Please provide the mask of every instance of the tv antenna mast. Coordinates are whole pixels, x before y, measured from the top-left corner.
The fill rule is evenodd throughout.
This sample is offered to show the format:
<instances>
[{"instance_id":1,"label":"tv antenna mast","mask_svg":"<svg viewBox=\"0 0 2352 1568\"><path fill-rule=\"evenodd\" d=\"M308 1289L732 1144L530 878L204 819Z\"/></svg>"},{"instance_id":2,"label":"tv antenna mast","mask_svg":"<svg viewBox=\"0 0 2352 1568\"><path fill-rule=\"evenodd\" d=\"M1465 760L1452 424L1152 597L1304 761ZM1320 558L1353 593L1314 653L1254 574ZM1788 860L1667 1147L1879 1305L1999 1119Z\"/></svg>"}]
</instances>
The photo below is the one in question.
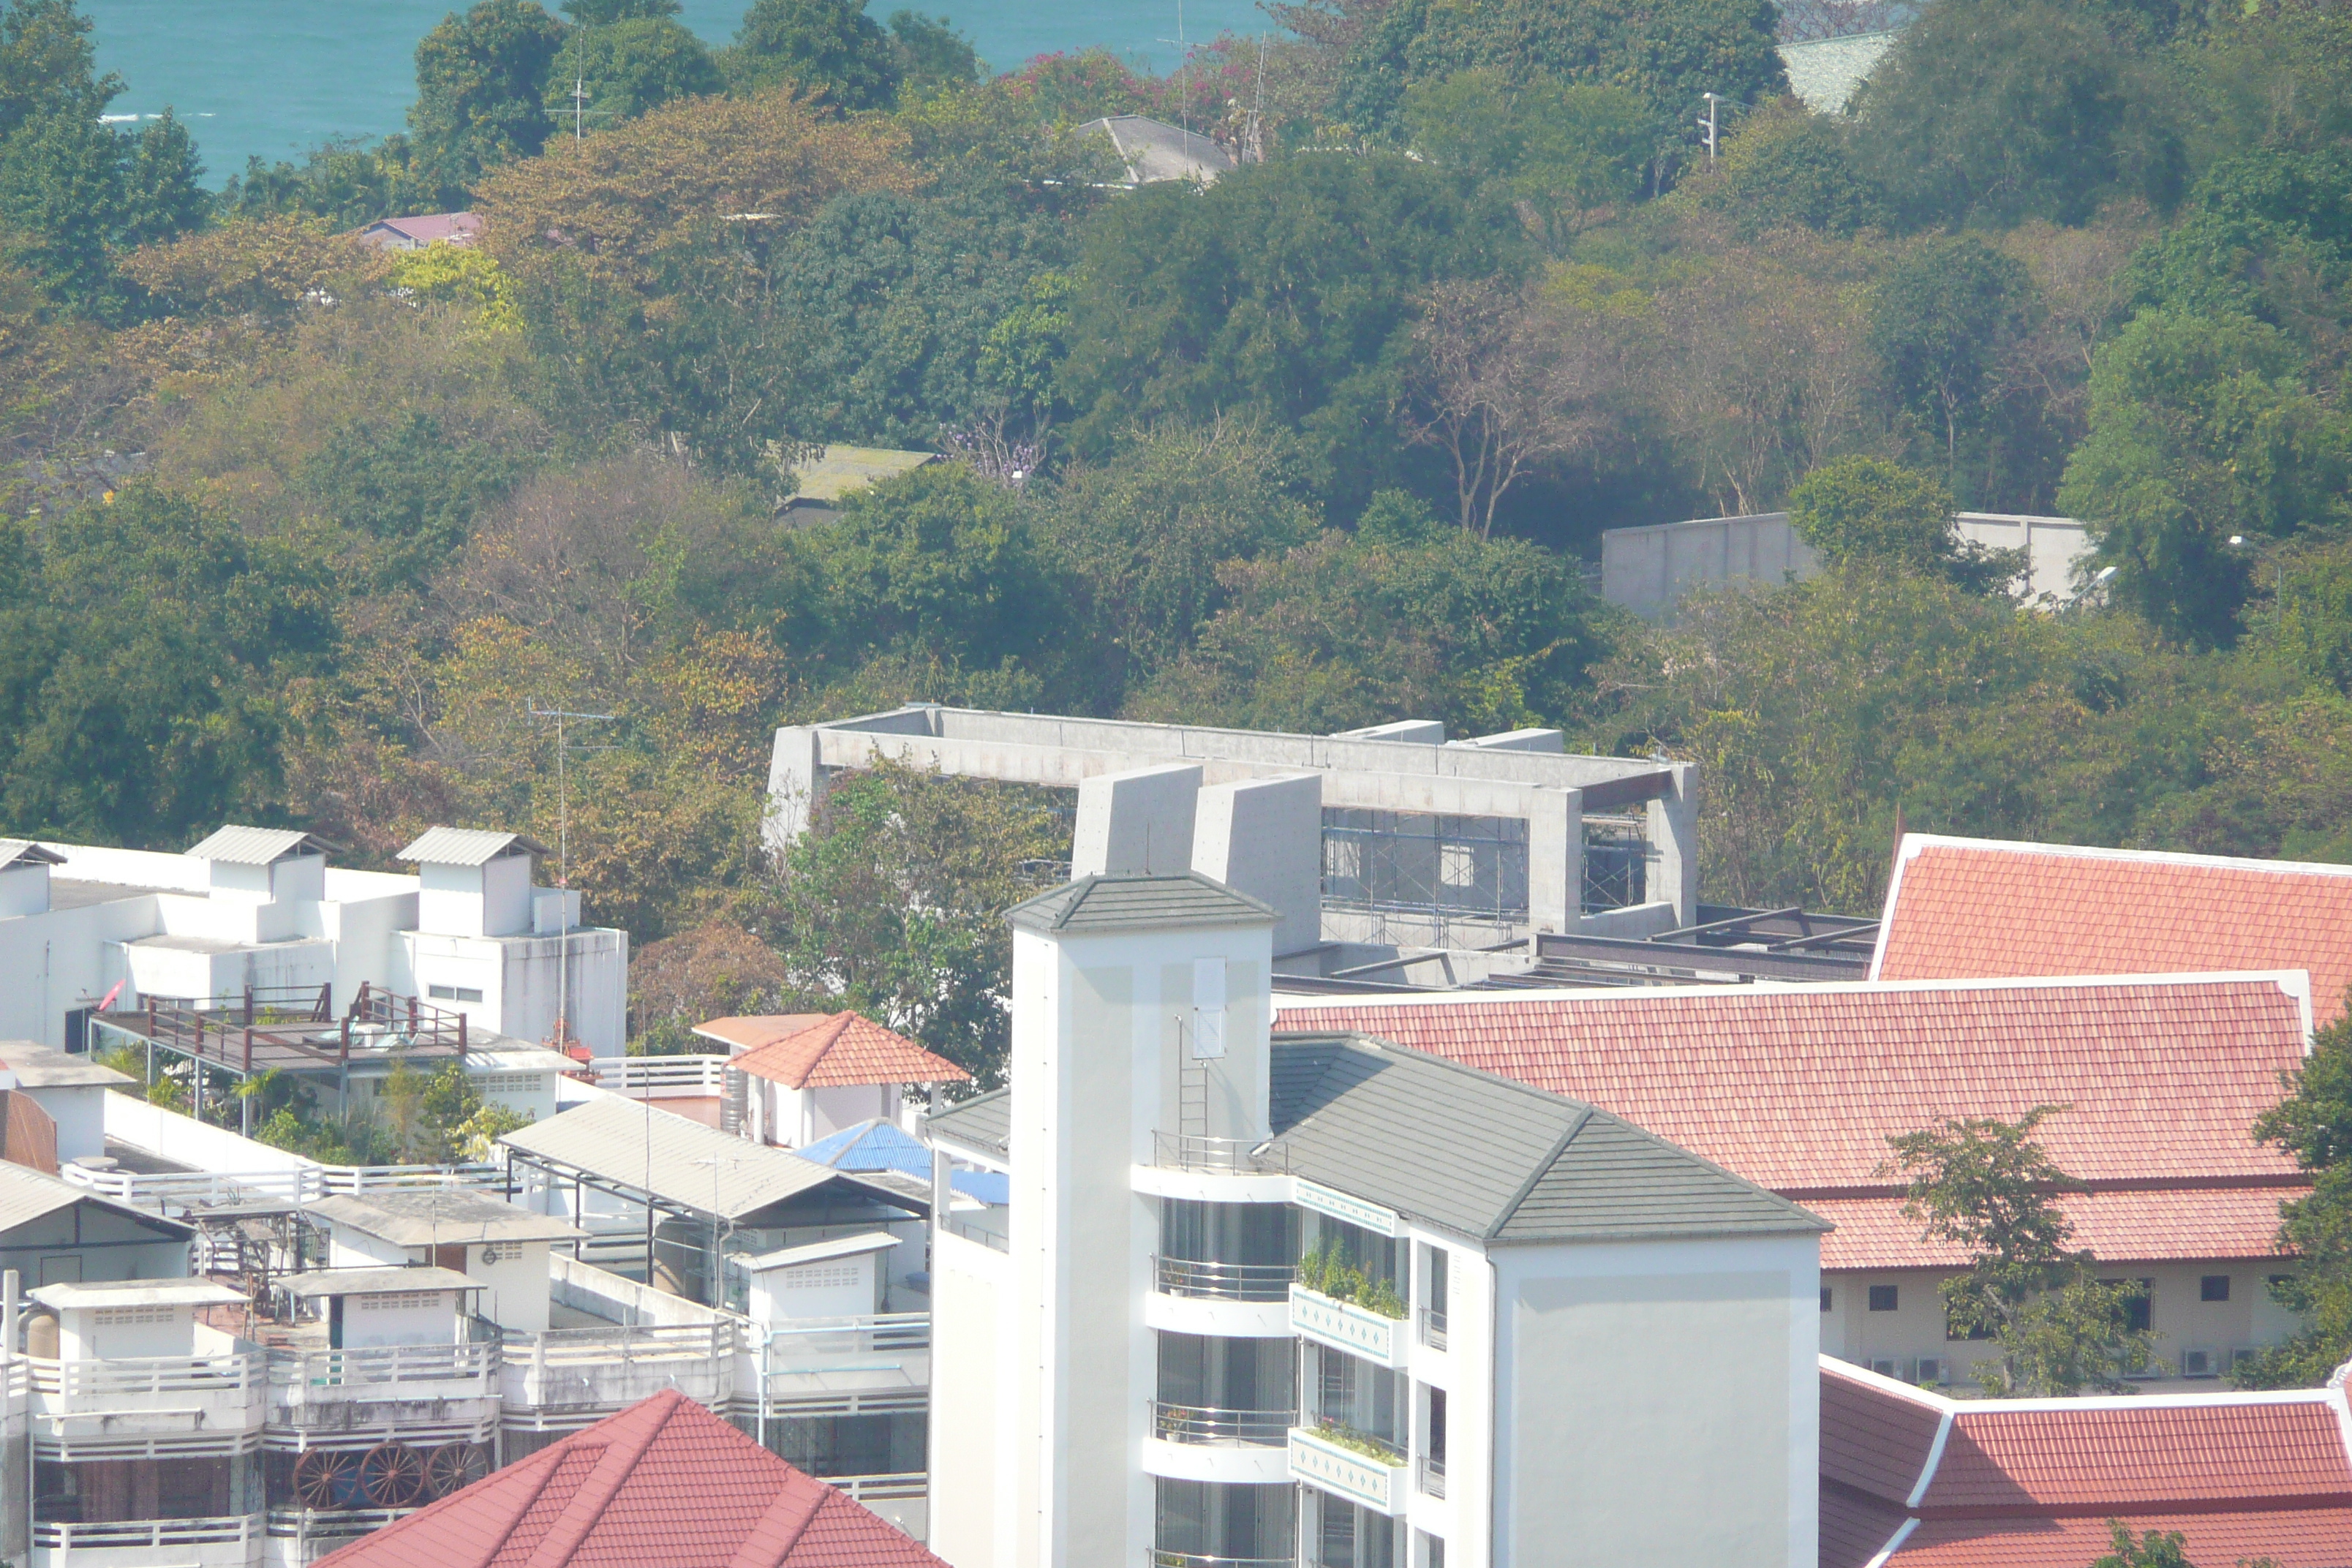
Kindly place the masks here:
<instances>
[{"instance_id":1,"label":"tv antenna mast","mask_svg":"<svg viewBox=\"0 0 2352 1568\"><path fill-rule=\"evenodd\" d=\"M616 715L540 709L534 703L529 710L533 718L554 719L558 746L559 819L559 865L558 877L560 932L559 968L559 993L554 1033L557 1050L567 1050L571 1038L569 1017L570 996L568 963L572 936L568 889L568 778L566 765L567 721L611 721Z\"/></svg>"},{"instance_id":2,"label":"tv antenna mast","mask_svg":"<svg viewBox=\"0 0 2352 1568\"><path fill-rule=\"evenodd\" d=\"M584 89L584 76L576 76L574 88L571 95L573 103L574 142L583 141L584 134L583 121L585 118L609 114L612 110L604 109L590 110L585 107L589 98Z\"/></svg>"}]
</instances>

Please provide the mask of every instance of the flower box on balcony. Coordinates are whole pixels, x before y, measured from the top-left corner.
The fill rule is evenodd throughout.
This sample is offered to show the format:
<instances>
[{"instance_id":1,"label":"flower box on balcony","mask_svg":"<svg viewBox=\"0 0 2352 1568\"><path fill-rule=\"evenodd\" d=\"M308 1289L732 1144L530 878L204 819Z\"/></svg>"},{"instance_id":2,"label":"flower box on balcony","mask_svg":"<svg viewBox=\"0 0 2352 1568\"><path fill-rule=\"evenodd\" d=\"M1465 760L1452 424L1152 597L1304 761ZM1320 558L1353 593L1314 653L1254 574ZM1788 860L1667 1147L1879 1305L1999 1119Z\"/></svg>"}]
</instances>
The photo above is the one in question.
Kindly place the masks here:
<instances>
[{"instance_id":1,"label":"flower box on balcony","mask_svg":"<svg viewBox=\"0 0 2352 1568\"><path fill-rule=\"evenodd\" d=\"M1294 1427L1289 1431L1289 1470L1293 1479L1392 1517L1403 1515L1410 1491L1410 1464L1401 1456L1374 1458L1307 1428Z\"/></svg>"},{"instance_id":2,"label":"flower box on balcony","mask_svg":"<svg viewBox=\"0 0 2352 1568\"><path fill-rule=\"evenodd\" d=\"M1289 1291L1289 1320L1293 1332L1386 1367L1403 1367L1409 1349L1403 1321L1391 1319L1294 1283Z\"/></svg>"}]
</instances>

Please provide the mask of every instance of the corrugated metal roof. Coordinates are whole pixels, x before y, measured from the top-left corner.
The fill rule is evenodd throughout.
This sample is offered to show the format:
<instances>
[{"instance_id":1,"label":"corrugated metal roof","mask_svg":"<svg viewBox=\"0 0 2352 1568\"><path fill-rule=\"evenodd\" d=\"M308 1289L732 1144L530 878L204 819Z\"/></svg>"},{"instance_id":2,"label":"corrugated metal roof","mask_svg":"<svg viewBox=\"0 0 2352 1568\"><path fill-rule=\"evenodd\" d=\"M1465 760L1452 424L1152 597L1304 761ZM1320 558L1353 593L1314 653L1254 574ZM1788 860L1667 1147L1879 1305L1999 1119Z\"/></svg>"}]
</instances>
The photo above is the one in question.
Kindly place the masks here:
<instances>
[{"instance_id":1,"label":"corrugated metal roof","mask_svg":"<svg viewBox=\"0 0 2352 1568\"><path fill-rule=\"evenodd\" d=\"M828 445L813 457L793 467L797 482L793 500L832 503L847 494L939 460L939 454L904 450Z\"/></svg>"},{"instance_id":2,"label":"corrugated metal roof","mask_svg":"<svg viewBox=\"0 0 2352 1568\"><path fill-rule=\"evenodd\" d=\"M236 825L223 826L184 852L190 857L235 864L267 865L299 854L329 854L339 847L301 830L264 828Z\"/></svg>"},{"instance_id":3,"label":"corrugated metal roof","mask_svg":"<svg viewBox=\"0 0 2352 1568\"><path fill-rule=\"evenodd\" d=\"M1103 934L1164 929L1273 924L1279 917L1272 908L1196 871L1179 874L1118 873L1091 875L1012 907L1005 918L1018 928L1039 931Z\"/></svg>"},{"instance_id":4,"label":"corrugated metal roof","mask_svg":"<svg viewBox=\"0 0 2352 1568\"><path fill-rule=\"evenodd\" d=\"M765 1147L627 1100L601 1098L502 1137L501 1142L518 1152L592 1173L699 1212L736 1220L834 1182L877 1203L904 1207L906 1200L877 1186L780 1149Z\"/></svg>"},{"instance_id":5,"label":"corrugated metal roof","mask_svg":"<svg viewBox=\"0 0 2352 1568\"><path fill-rule=\"evenodd\" d=\"M31 840L14 838L0 838L0 870L20 864L58 866L66 863L64 858Z\"/></svg>"},{"instance_id":6,"label":"corrugated metal roof","mask_svg":"<svg viewBox=\"0 0 2352 1568\"><path fill-rule=\"evenodd\" d=\"M877 1118L844 1130L795 1150L802 1157L839 1170L869 1173L889 1172L916 1179L928 1186L931 1177L931 1152L891 1121ZM950 1173L950 1185L954 1191L999 1206L1009 1202L1009 1178L1001 1173L957 1170Z\"/></svg>"},{"instance_id":7,"label":"corrugated metal roof","mask_svg":"<svg viewBox=\"0 0 2352 1568\"><path fill-rule=\"evenodd\" d=\"M1498 1244L1732 1234L1818 1234L1829 1226L1800 1207L1600 1110L1425 1055L1356 1037L1277 1038L1273 1042L1274 1130L1294 1173L1410 1215Z\"/></svg>"},{"instance_id":8,"label":"corrugated metal roof","mask_svg":"<svg viewBox=\"0 0 2352 1568\"><path fill-rule=\"evenodd\" d=\"M562 1218L535 1214L516 1205L460 1188L376 1189L323 1199L310 1206L309 1212L402 1246L536 1240L569 1240L586 1234Z\"/></svg>"},{"instance_id":9,"label":"corrugated metal roof","mask_svg":"<svg viewBox=\"0 0 2352 1568\"><path fill-rule=\"evenodd\" d=\"M1010 1088L981 1094L924 1119L925 1131L972 1149L988 1152L1001 1158L1009 1154L1010 1110Z\"/></svg>"},{"instance_id":10,"label":"corrugated metal roof","mask_svg":"<svg viewBox=\"0 0 2352 1568\"><path fill-rule=\"evenodd\" d=\"M159 1231L172 1239L188 1239L194 1235L194 1227L122 1205L51 1175L0 1160L0 1234L80 1202L123 1215Z\"/></svg>"},{"instance_id":11,"label":"corrugated metal roof","mask_svg":"<svg viewBox=\"0 0 2352 1568\"><path fill-rule=\"evenodd\" d=\"M542 855L549 853L547 847L520 833L477 830L438 826L432 827L397 854L397 858L405 861L476 867L511 854L521 853Z\"/></svg>"}]
</instances>

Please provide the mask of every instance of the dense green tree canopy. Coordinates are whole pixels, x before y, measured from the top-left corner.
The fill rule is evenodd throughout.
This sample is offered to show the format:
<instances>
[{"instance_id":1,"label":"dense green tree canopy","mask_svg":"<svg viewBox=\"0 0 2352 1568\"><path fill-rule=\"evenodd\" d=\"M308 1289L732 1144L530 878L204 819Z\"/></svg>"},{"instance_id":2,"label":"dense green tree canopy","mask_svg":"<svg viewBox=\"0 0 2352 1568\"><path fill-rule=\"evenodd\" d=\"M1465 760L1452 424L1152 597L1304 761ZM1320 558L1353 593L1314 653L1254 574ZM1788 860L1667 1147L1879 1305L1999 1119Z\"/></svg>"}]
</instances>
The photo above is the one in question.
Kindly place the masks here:
<instances>
[{"instance_id":1,"label":"dense green tree canopy","mask_svg":"<svg viewBox=\"0 0 2352 1568\"><path fill-rule=\"evenodd\" d=\"M737 91L750 91L789 80L806 92L820 93L846 110L886 108L895 98L901 75L898 56L882 26L866 14L866 0L753 0L732 47L721 58L727 78Z\"/></svg>"},{"instance_id":2,"label":"dense green tree canopy","mask_svg":"<svg viewBox=\"0 0 2352 1568\"><path fill-rule=\"evenodd\" d=\"M637 116L656 105L678 98L720 91L725 84L709 53L691 32L667 16L632 16L571 29L549 70L545 97L549 114L559 128L572 129L576 111L581 129L591 131Z\"/></svg>"},{"instance_id":3,"label":"dense green tree canopy","mask_svg":"<svg viewBox=\"0 0 2352 1568\"><path fill-rule=\"evenodd\" d=\"M460 194L491 168L538 153L553 127L545 108L551 68L562 40L562 26L532 0L478 0L467 12L452 14L425 37L416 48L418 99L408 116L420 157L444 185Z\"/></svg>"}]
</instances>

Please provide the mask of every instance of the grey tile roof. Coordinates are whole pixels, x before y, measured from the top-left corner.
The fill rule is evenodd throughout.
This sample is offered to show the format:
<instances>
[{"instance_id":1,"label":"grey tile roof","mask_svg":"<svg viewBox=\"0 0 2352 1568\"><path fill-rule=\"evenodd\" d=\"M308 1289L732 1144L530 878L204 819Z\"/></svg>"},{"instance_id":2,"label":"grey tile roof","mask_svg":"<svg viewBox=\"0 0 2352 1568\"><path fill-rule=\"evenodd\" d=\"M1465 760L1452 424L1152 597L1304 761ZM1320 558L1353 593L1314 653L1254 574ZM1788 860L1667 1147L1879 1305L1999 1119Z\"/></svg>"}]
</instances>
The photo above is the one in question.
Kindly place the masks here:
<instances>
[{"instance_id":1,"label":"grey tile roof","mask_svg":"<svg viewBox=\"0 0 2352 1568\"><path fill-rule=\"evenodd\" d=\"M1272 1125L1293 1173L1422 1220L1499 1245L1728 1235L1818 1234L1832 1227L1796 1205L1601 1110L1402 1047L1353 1037L1276 1037L1272 1046Z\"/></svg>"},{"instance_id":2,"label":"grey tile roof","mask_svg":"<svg viewBox=\"0 0 2352 1568\"><path fill-rule=\"evenodd\" d=\"M1015 927L1038 931L1102 934L1166 929L1272 924L1279 918L1272 908L1198 872L1176 874L1119 873L1091 875L1012 907L1005 917Z\"/></svg>"},{"instance_id":3,"label":"grey tile roof","mask_svg":"<svg viewBox=\"0 0 2352 1568\"><path fill-rule=\"evenodd\" d=\"M308 833L291 829L274 829L232 825L225 826L184 852L191 857L236 864L268 865L289 857L306 853L325 854L338 847Z\"/></svg>"},{"instance_id":4,"label":"grey tile roof","mask_svg":"<svg viewBox=\"0 0 2352 1568\"><path fill-rule=\"evenodd\" d=\"M547 847L520 833L477 830L436 826L398 853L398 860L475 867L513 853L548 854Z\"/></svg>"},{"instance_id":5,"label":"grey tile roof","mask_svg":"<svg viewBox=\"0 0 2352 1568\"><path fill-rule=\"evenodd\" d=\"M924 1121L925 1133L940 1136L971 1148L990 1152L1001 1157L1009 1154L1010 1110L1010 1089L1000 1089L971 1098L949 1109L929 1115Z\"/></svg>"},{"instance_id":6,"label":"grey tile roof","mask_svg":"<svg viewBox=\"0 0 2352 1568\"><path fill-rule=\"evenodd\" d=\"M629 1100L598 1099L504 1136L499 1141L514 1152L575 1169L708 1215L715 1208L725 1219L740 1220L774 1205L828 1185L855 1199L896 1208L909 1207L908 1197L784 1150L757 1144Z\"/></svg>"},{"instance_id":7,"label":"grey tile roof","mask_svg":"<svg viewBox=\"0 0 2352 1568\"><path fill-rule=\"evenodd\" d=\"M1077 128L1078 135L1097 135L1108 139L1124 163L1129 183L1143 184L1192 178L1208 184L1238 167L1234 156L1208 137L1143 116L1121 115L1087 121Z\"/></svg>"},{"instance_id":8,"label":"grey tile roof","mask_svg":"<svg viewBox=\"0 0 2352 1568\"><path fill-rule=\"evenodd\" d=\"M56 866L65 864L65 858L34 841L16 838L0 838L0 870L22 864L30 864Z\"/></svg>"}]
</instances>

